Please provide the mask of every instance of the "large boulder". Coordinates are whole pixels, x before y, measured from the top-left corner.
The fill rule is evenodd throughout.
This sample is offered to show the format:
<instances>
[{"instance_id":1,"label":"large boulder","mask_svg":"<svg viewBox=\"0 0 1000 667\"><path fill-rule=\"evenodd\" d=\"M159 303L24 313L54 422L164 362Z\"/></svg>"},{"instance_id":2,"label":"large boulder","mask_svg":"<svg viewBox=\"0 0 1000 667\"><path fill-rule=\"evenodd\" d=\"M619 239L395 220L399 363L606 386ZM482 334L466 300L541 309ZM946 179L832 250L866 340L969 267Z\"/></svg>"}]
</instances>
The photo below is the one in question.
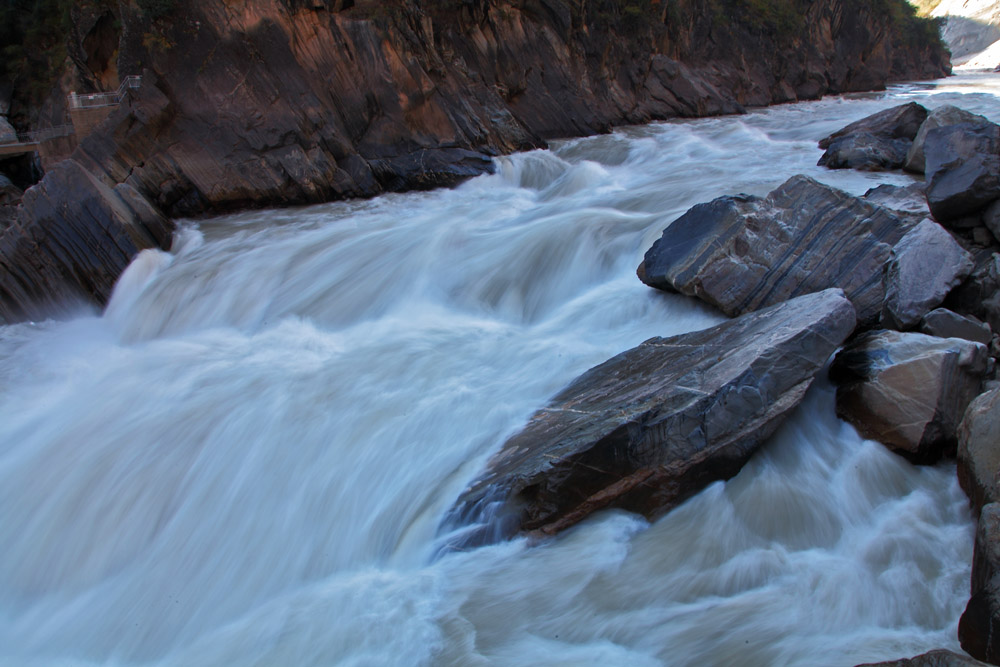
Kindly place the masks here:
<instances>
[{"instance_id":1,"label":"large boulder","mask_svg":"<svg viewBox=\"0 0 1000 667\"><path fill-rule=\"evenodd\" d=\"M1000 389L993 389L976 397L968 406L958 430L957 466L959 482L977 511L987 504L1000 501Z\"/></svg>"},{"instance_id":2,"label":"large boulder","mask_svg":"<svg viewBox=\"0 0 1000 667\"><path fill-rule=\"evenodd\" d=\"M992 503L984 506L980 514L974 550L970 599L959 623L958 635L962 648L973 657L994 664L1000 664L1000 575L1000 504Z\"/></svg>"},{"instance_id":3,"label":"large boulder","mask_svg":"<svg viewBox=\"0 0 1000 667\"><path fill-rule=\"evenodd\" d=\"M446 524L459 529L452 541L463 546L493 541L529 530L551 535L606 507L618 507L655 518L712 482L733 476L799 401L827 359L855 328L854 309L841 290L828 290L798 298L700 331L667 338L653 338L584 373L563 390L490 460L487 471L460 496Z\"/></svg>"},{"instance_id":4,"label":"large boulder","mask_svg":"<svg viewBox=\"0 0 1000 667\"><path fill-rule=\"evenodd\" d=\"M882 330L868 332L857 337L839 353L831 367L831 376L837 383L837 414L855 426L864 437L877 440L914 462L929 463L954 450L958 426L969 403L978 394L989 363L988 348L981 344L955 338L944 339L918 333Z\"/></svg>"},{"instance_id":5,"label":"large boulder","mask_svg":"<svg viewBox=\"0 0 1000 667\"><path fill-rule=\"evenodd\" d=\"M964 315L971 315L989 324L993 331L1000 331L1000 255L986 250L978 250L974 253L975 267L968 279L949 294L944 305L951 310Z\"/></svg>"},{"instance_id":6,"label":"large boulder","mask_svg":"<svg viewBox=\"0 0 1000 667\"><path fill-rule=\"evenodd\" d=\"M819 141L819 148L827 149L839 138L862 132L887 139L897 139L904 138L912 141L918 133L920 127L927 118L928 113L926 108L914 102L910 102L878 112L848 125Z\"/></svg>"},{"instance_id":7,"label":"large boulder","mask_svg":"<svg viewBox=\"0 0 1000 667\"><path fill-rule=\"evenodd\" d=\"M881 277L893 246L915 225L915 218L887 209L800 175L793 177L763 199L746 195L724 197L693 207L664 230L662 237L648 250L638 272L641 280L649 286L699 297L732 316L779 303L793 297L833 287L842 288L857 308L859 322L872 324L878 321L885 293Z\"/></svg>"},{"instance_id":8,"label":"large boulder","mask_svg":"<svg viewBox=\"0 0 1000 667\"><path fill-rule=\"evenodd\" d=\"M885 171L902 167L912 143L909 139L901 138L887 138L863 131L853 133L834 139L816 164L833 169L848 168L863 171Z\"/></svg>"},{"instance_id":9,"label":"large boulder","mask_svg":"<svg viewBox=\"0 0 1000 667\"><path fill-rule=\"evenodd\" d=\"M931 215L927 203L924 183L919 182L904 186L897 186L889 184L883 184L869 190L862 196L868 202L899 212L924 217Z\"/></svg>"},{"instance_id":10,"label":"large boulder","mask_svg":"<svg viewBox=\"0 0 1000 667\"><path fill-rule=\"evenodd\" d=\"M941 304L950 291L964 280L972 271L974 264L972 255L963 249L951 235L938 224L929 219L925 219L905 235L893 249L891 258L886 266L884 280L886 295L882 313L883 324L888 327L903 330L915 327L924 315Z\"/></svg>"},{"instance_id":11,"label":"large boulder","mask_svg":"<svg viewBox=\"0 0 1000 667\"><path fill-rule=\"evenodd\" d=\"M928 132L932 129L965 123L972 124L982 124L990 122L984 117L951 105L945 105L929 112L926 119L920 127L907 154L903 168L910 172L923 174L925 170L925 161L924 146Z\"/></svg>"},{"instance_id":12,"label":"large boulder","mask_svg":"<svg viewBox=\"0 0 1000 667\"><path fill-rule=\"evenodd\" d=\"M987 206L1000 197L1000 127L993 123L977 124L960 124L932 129L927 133L924 150L925 156L928 204L936 220L945 223L981 213Z\"/></svg>"}]
</instances>

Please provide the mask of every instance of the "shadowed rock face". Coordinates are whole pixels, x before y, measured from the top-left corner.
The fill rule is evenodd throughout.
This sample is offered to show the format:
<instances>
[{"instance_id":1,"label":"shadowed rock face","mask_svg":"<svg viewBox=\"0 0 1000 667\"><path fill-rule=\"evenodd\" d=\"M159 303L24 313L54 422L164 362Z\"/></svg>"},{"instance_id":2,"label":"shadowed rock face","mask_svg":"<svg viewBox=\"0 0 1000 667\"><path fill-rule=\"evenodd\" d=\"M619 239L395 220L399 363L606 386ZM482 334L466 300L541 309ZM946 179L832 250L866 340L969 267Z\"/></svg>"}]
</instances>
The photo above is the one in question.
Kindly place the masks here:
<instances>
[{"instance_id":1,"label":"shadowed rock face","mask_svg":"<svg viewBox=\"0 0 1000 667\"><path fill-rule=\"evenodd\" d=\"M945 223L979 213L1000 196L1000 126L990 123L975 125L964 123L931 129L927 134L924 146L927 187L926 193L929 206L936 220Z\"/></svg>"},{"instance_id":2,"label":"shadowed rock face","mask_svg":"<svg viewBox=\"0 0 1000 667\"><path fill-rule=\"evenodd\" d=\"M927 135L931 129L964 123L981 124L989 122L986 118L951 105L945 105L929 112L927 118L921 126L907 155L904 167L907 171L923 174L925 170L925 159L924 146Z\"/></svg>"},{"instance_id":3,"label":"shadowed rock face","mask_svg":"<svg viewBox=\"0 0 1000 667\"><path fill-rule=\"evenodd\" d=\"M888 140L899 139L913 140L928 115L927 109L915 102L911 102L878 112L848 125L819 141L819 148L828 149L836 140L858 133L862 133Z\"/></svg>"},{"instance_id":4,"label":"shadowed rock face","mask_svg":"<svg viewBox=\"0 0 1000 667\"><path fill-rule=\"evenodd\" d=\"M1000 410L1000 389L994 389L978 396L969 404L958 430L958 446L957 457L959 482L977 511L987 504L1000 502Z\"/></svg>"},{"instance_id":5,"label":"shadowed rock face","mask_svg":"<svg viewBox=\"0 0 1000 667\"><path fill-rule=\"evenodd\" d=\"M459 498L449 520L456 526L470 526L454 540L462 545L489 542L529 530L551 535L606 507L618 507L653 517L664 513L711 482L733 476L801 398L826 360L855 328L854 309L841 290L825 290L732 320L709 329L669 338L654 338L582 374L533 417L523 431L510 439L488 465L488 471Z\"/></svg>"},{"instance_id":6,"label":"shadowed rock face","mask_svg":"<svg viewBox=\"0 0 1000 667\"><path fill-rule=\"evenodd\" d=\"M932 651L911 658L875 663L866 663L856 667L985 667L986 664L965 655L942 649Z\"/></svg>"},{"instance_id":7,"label":"shadowed rock face","mask_svg":"<svg viewBox=\"0 0 1000 667\"><path fill-rule=\"evenodd\" d=\"M980 514L975 543L971 588L972 595L959 623L958 635L962 648L972 656L992 664L1000 664L1000 504L992 503L984 506Z\"/></svg>"},{"instance_id":8,"label":"shadowed rock face","mask_svg":"<svg viewBox=\"0 0 1000 667\"><path fill-rule=\"evenodd\" d=\"M723 197L706 204L696 205L664 230L663 236L647 252L638 275L649 286L699 297L732 316L769 306L793 297L833 287L842 288L857 308L859 322L870 324L878 319L885 293L882 281L883 266L890 256L892 248L915 223L912 217L882 208L803 176L794 176L764 199L748 196Z\"/></svg>"}]
</instances>

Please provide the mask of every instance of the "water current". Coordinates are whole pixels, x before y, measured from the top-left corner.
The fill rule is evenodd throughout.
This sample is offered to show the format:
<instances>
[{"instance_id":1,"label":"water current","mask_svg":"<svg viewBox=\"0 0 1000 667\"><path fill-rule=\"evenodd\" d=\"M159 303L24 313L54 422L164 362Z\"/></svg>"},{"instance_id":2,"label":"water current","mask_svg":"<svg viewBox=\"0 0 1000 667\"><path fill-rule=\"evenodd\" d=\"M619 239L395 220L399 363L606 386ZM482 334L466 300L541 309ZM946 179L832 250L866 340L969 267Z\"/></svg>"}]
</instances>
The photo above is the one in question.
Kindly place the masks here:
<instances>
[{"instance_id":1,"label":"water current","mask_svg":"<svg viewBox=\"0 0 1000 667\"><path fill-rule=\"evenodd\" d=\"M648 338L700 329L722 320L717 312L686 298L648 290L633 274L643 254L665 226L693 204L736 192L763 194L798 172L858 194L880 183L908 184L907 175L834 172L817 167L817 139L857 118L906 100L958 105L1000 121L1000 78L966 75L934 83L752 111L744 116L661 123L553 144L552 149L498 158L496 172L447 190L183 222L172 252L144 251L123 276L105 314L0 327L0 664L36 666L145 665L841 665L913 655L937 647L957 648L956 623L968 597L973 525L952 464L915 468L835 418L831 385L819 380L785 426L734 480L713 486L653 524L623 512L604 512L547 543L510 542L438 557L440 520L493 452L557 391L582 371Z\"/></svg>"}]
</instances>

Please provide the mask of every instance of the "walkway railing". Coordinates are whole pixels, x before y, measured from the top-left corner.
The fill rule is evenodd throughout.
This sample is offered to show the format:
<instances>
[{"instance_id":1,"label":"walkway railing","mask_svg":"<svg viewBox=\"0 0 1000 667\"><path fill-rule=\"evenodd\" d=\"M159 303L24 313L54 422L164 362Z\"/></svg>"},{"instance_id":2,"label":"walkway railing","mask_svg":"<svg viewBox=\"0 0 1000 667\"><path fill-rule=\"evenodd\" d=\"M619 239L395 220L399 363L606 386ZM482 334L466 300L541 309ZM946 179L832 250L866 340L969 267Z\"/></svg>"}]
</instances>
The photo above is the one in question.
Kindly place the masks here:
<instances>
[{"instance_id":1,"label":"walkway railing","mask_svg":"<svg viewBox=\"0 0 1000 667\"><path fill-rule=\"evenodd\" d=\"M24 133L11 133L0 136L0 145L17 144L35 144L60 137L74 135L75 129L71 123Z\"/></svg>"},{"instance_id":2,"label":"walkway railing","mask_svg":"<svg viewBox=\"0 0 1000 667\"><path fill-rule=\"evenodd\" d=\"M141 81L141 75L132 75L126 77L121 83L117 91L113 92L88 94L89 95L79 95L73 91L69 96L69 100L71 108L77 109L101 107L118 105L125 97L129 89L136 89L140 87Z\"/></svg>"}]
</instances>

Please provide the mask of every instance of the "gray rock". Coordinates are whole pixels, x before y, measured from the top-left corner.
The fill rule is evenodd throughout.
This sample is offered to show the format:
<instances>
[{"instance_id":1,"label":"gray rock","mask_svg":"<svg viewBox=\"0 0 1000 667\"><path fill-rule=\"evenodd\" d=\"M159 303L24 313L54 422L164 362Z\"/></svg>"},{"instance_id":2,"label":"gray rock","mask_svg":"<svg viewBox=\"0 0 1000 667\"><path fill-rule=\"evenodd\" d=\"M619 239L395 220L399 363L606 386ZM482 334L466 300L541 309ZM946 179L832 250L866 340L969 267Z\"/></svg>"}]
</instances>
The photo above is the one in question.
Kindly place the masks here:
<instances>
[{"instance_id":1,"label":"gray rock","mask_svg":"<svg viewBox=\"0 0 1000 667\"><path fill-rule=\"evenodd\" d=\"M833 287L842 287L857 309L859 322L870 324L877 322L884 297L881 273L894 245L916 222L912 219L802 176L794 176L763 199L745 195L723 197L706 204L696 205L671 224L646 254L637 274L648 286L698 297L734 316L778 303L793 297Z\"/></svg>"},{"instance_id":2,"label":"gray rock","mask_svg":"<svg viewBox=\"0 0 1000 667\"><path fill-rule=\"evenodd\" d=\"M921 332L943 338L959 338L989 345L993 336L992 331L988 325L971 316L964 316L944 308L938 308L928 313L922 318L919 328Z\"/></svg>"},{"instance_id":3,"label":"gray rock","mask_svg":"<svg viewBox=\"0 0 1000 667\"><path fill-rule=\"evenodd\" d=\"M931 110L916 135L910 148L903 166L907 171L923 174L925 170L924 144L926 140L927 133L932 129L964 123L977 124L982 124L990 122L985 117L972 113L951 105L945 105L936 109Z\"/></svg>"},{"instance_id":4,"label":"gray rock","mask_svg":"<svg viewBox=\"0 0 1000 667\"><path fill-rule=\"evenodd\" d=\"M1000 196L1000 127L991 123L977 125L961 124L932 129L927 134L925 144L925 156L928 204L936 220L943 223L979 213Z\"/></svg>"},{"instance_id":5,"label":"gray rock","mask_svg":"<svg viewBox=\"0 0 1000 667\"><path fill-rule=\"evenodd\" d=\"M823 149L829 148L833 141L839 138L853 133L864 132L890 139L906 138L912 141L928 114L927 109L914 102L912 102L881 111L848 125L843 128L819 141L819 147Z\"/></svg>"},{"instance_id":6,"label":"gray rock","mask_svg":"<svg viewBox=\"0 0 1000 667\"><path fill-rule=\"evenodd\" d=\"M834 139L816 164L833 169L848 168L863 171L885 171L902 167L912 143L909 139L902 138L894 139L876 135L869 132L856 132Z\"/></svg>"},{"instance_id":7,"label":"gray rock","mask_svg":"<svg viewBox=\"0 0 1000 667\"><path fill-rule=\"evenodd\" d=\"M884 281L886 295L882 313L883 326L904 330L916 326L924 315L942 303L949 292L970 274L974 266L972 255L963 249L945 229L930 219L925 219L905 235L893 249L891 258L886 266Z\"/></svg>"},{"instance_id":8,"label":"gray rock","mask_svg":"<svg viewBox=\"0 0 1000 667\"><path fill-rule=\"evenodd\" d=\"M493 457L486 472L462 494L445 525L456 530L452 544L469 545L490 542L529 530L552 535L602 508L617 507L654 517L664 513L711 482L733 476L799 401L830 355L855 328L854 309L841 290L828 290L798 298L700 331L667 338L654 338L584 373L563 390Z\"/></svg>"},{"instance_id":9,"label":"gray rock","mask_svg":"<svg viewBox=\"0 0 1000 667\"><path fill-rule=\"evenodd\" d=\"M958 635L962 648L973 657L994 664L1000 664L1000 575L1000 505L993 503L984 506L979 517L973 561L971 596L959 623Z\"/></svg>"},{"instance_id":10,"label":"gray rock","mask_svg":"<svg viewBox=\"0 0 1000 667\"><path fill-rule=\"evenodd\" d=\"M911 658L875 663L866 663L856 667L981 667L985 667L986 664L967 656L943 649L938 649Z\"/></svg>"},{"instance_id":11,"label":"gray rock","mask_svg":"<svg viewBox=\"0 0 1000 667\"><path fill-rule=\"evenodd\" d=\"M855 426L864 437L877 440L914 462L930 464L954 449L957 438L956 431L968 404L979 393L988 365L988 348L982 344L955 338L939 338L922 334L882 330L865 333L855 339L838 354L831 368L831 376L837 383L837 414Z\"/></svg>"},{"instance_id":12,"label":"gray rock","mask_svg":"<svg viewBox=\"0 0 1000 667\"><path fill-rule=\"evenodd\" d=\"M20 202L23 192L8 178L0 173L0 206L13 206Z\"/></svg>"},{"instance_id":13,"label":"gray rock","mask_svg":"<svg viewBox=\"0 0 1000 667\"><path fill-rule=\"evenodd\" d=\"M5 117L0 116L0 144L5 143L17 143L17 135L16 130Z\"/></svg>"},{"instance_id":14,"label":"gray rock","mask_svg":"<svg viewBox=\"0 0 1000 667\"><path fill-rule=\"evenodd\" d=\"M924 183L919 182L904 186L896 186L888 184L883 184L867 191L863 197L866 201L899 212L924 217L930 216L930 212L926 199Z\"/></svg>"},{"instance_id":15,"label":"gray rock","mask_svg":"<svg viewBox=\"0 0 1000 667\"><path fill-rule=\"evenodd\" d=\"M989 324L994 331L1000 331L1000 255L981 248L974 253L975 267L972 273L964 283L952 291L947 298L944 306L960 314L973 316Z\"/></svg>"},{"instance_id":16,"label":"gray rock","mask_svg":"<svg viewBox=\"0 0 1000 667\"><path fill-rule=\"evenodd\" d=\"M1000 423L1000 390L992 389L977 396L969 405L958 429L957 465L959 482L977 511L987 504L1000 501Z\"/></svg>"}]
</instances>

